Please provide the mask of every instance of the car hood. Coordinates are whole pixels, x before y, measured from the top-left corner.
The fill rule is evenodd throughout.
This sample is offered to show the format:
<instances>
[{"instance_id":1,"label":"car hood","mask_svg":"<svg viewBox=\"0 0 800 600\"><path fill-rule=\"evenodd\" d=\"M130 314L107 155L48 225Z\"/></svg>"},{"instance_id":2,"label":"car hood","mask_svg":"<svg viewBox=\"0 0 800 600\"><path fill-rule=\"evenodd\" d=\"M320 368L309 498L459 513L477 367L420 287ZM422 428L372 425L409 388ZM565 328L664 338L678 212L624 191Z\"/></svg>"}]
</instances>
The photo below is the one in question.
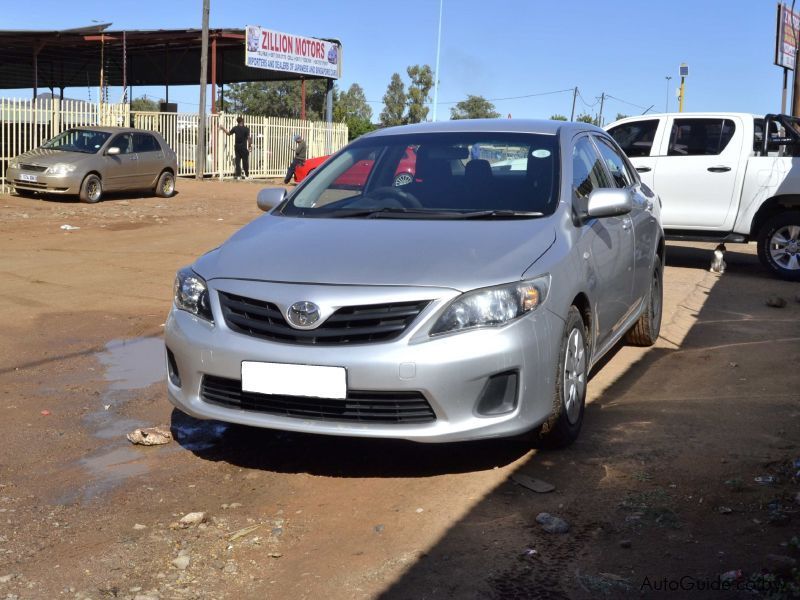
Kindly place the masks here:
<instances>
[{"instance_id":1,"label":"car hood","mask_svg":"<svg viewBox=\"0 0 800 600\"><path fill-rule=\"evenodd\" d=\"M66 151L43 148L37 148L19 155L16 159L20 162L32 163L37 165L48 166L59 163L76 163L95 154Z\"/></svg>"},{"instance_id":2,"label":"car hood","mask_svg":"<svg viewBox=\"0 0 800 600\"><path fill-rule=\"evenodd\" d=\"M447 220L294 218L268 214L246 226L221 246L200 258L193 267L206 280L224 278L301 283L355 285L390 285L447 287L461 291L518 280L530 265L545 253L555 240L555 230L552 219L484 220L477 221Z\"/></svg>"}]
</instances>

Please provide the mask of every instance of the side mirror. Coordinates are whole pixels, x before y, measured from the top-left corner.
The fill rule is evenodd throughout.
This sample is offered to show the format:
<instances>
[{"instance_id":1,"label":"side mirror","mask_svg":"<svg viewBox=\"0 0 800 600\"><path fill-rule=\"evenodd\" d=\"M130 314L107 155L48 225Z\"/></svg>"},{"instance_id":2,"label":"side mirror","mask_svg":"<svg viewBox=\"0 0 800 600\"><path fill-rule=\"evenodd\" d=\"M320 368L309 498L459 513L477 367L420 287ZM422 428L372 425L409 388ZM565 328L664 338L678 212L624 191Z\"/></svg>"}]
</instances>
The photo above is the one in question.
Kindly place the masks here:
<instances>
[{"instance_id":1,"label":"side mirror","mask_svg":"<svg viewBox=\"0 0 800 600\"><path fill-rule=\"evenodd\" d=\"M628 214L632 209L632 201L630 191L623 189L610 189L604 188L593 190L589 196L586 214L590 217L600 218Z\"/></svg>"},{"instance_id":2,"label":"side mirror","mask_svg":"<svg viewBox=\"0 0 800 600\"><path fill-rule=\"evenodd\" d=\"M121 152L120 148L115 146L111 146L107 151L106 154L112 156L119 155Z\"/></svg>"},{"instance_id":3,"label":"side mirror","mask_svg":"<svg viewBox=\"0 0 800 600\"><path fill-rule=\"evenodd\" d=\"M283 202L286 196L286 190L282 188L265 188L260 190L257 197L257 206L263 211L267 212L282 202Z\"/></svg>"}]
</instances>

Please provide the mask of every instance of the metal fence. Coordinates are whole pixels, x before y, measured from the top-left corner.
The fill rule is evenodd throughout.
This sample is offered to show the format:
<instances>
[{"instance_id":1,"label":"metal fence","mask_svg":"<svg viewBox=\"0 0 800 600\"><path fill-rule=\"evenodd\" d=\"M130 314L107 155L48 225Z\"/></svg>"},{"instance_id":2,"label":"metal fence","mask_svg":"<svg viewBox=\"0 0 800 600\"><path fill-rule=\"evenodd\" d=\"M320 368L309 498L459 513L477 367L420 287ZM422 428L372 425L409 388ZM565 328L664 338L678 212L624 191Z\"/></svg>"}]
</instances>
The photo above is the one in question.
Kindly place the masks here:
<instances>
[{"instance_id":1,"label":"metal fence","mask_svg":"<svg viewBox=\"0 0 800 600\"><path fill-rule=\"evenodd\" d=\"M72 127L89 126L130 126L159 132L178 155L178 176L195 176L195 152L198 136L198 114L188 113L131 112L128 104L93 103L77 100L61 100L57 98L21 99L0 99L0 191L8 192L5 176L8 163L11 159ZM295 145L293 141L294 134L301 134L307 141L309 157L331 154L346 145L348 138L347 126L342 123L319 122L280 118L245 116L245 123L250 129L253 145L250 157L250 175L257 177L282 177L292 157ZM205 173L220 178L231 177L234 172L234 158L233 139L225 134L220 127L229 130L236 124L236 115L222 114L206 115L206 145L207 151Z\"/></svg>"}]
</instances>

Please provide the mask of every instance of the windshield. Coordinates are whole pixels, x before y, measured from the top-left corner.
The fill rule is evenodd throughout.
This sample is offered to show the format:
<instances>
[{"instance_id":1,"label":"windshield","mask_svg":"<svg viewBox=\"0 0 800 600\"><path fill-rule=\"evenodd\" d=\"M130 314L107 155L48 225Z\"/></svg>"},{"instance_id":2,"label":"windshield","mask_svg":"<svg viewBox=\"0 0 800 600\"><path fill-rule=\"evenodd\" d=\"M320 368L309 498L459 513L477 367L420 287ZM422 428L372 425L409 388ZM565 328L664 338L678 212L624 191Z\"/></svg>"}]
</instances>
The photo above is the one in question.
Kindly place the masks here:
<instances>
[{"instance_id":1,"label":"windshield","mask_svg":"<svg viewBox=\"0 0 800 600\"><path fill-rule=\"evenodd\" d=\"M398 218L532 218L553 214L558 200L559 178L558 140L554 135L507 133L472 132L468 133L434 133L382 136L353 143L332 159L324 168L318 169L305 185L297 190L279 212L283 215L309 217Z\"/></svg>"},{"instance_id":2,"label":"windshield","mask_svg":"<svg viewBox=\"0 0 800 600\"><path fill-rule=\"evenodd\" d=\"M97 153L111 135L110 133L98 131L79 129L70 129L60 134L42 145L43 148L66 151L92 154Z\"/></svg>"}]
</instances>

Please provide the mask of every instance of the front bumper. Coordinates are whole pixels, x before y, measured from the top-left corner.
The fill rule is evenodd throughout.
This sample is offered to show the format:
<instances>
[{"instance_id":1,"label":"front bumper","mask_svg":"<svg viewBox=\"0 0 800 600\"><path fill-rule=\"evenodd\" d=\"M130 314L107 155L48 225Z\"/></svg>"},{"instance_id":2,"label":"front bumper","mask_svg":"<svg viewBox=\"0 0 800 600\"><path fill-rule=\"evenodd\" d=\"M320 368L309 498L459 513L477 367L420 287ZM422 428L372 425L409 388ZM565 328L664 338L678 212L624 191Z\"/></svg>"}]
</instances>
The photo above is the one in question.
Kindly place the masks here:
<instances>
[{"instance_id":1,"label":"front bumper","mask_svg":"<svg viewBox=\"0 0 800 600\"><path fill-rule=\"evenodd\" d=\"M23 170L17 167L8 167L6 174L6 179L7 183L17 189L41 192L51 194L75 195L79 194L82 178L75 172L63 176L47 175L43 172L34 172ZM37 181L24 181L20 178L23 174L30 177L35 177Z\"/></svg>"},{"instance_id":2,"label":"front bumper","mask_svg":"<svg viewBox=\"0 0 800 600\"><path fill-rule=\"evenodd\" d=\"M450 299L458 294L452 290L402 289L403 298L434 299L400 338L387 342L329 346L312 346L268 341L229 330L222 316L215 285L226 291L274 301L282 308L298 298L307 298L321 305L338 303L345 287L222 281L209 283L214 325L173 307L166 323L165 342L173 356L181 381L180 388L167 379L169 400L179 409L195 417L290 431L361 437L396 438L422 442L447 442L509 436L526 432L543 422L551 412L557 358L564 321L543 307L502 328L488 328L431 338L426 334ZM378 423L292 417L213 404L200 397L204 375L241 381L242 360L295 364L346 367L348 390L384 392L420 392L435 413L435 420L424 423ZM511 371L518 373L516 408L500 416L483 416L476 412L479 400L490 376ZM347 287L345 292L351 299L342 305L369 304L378 296L396 295L399 288Z\"/></svg>"}]
</instances>

